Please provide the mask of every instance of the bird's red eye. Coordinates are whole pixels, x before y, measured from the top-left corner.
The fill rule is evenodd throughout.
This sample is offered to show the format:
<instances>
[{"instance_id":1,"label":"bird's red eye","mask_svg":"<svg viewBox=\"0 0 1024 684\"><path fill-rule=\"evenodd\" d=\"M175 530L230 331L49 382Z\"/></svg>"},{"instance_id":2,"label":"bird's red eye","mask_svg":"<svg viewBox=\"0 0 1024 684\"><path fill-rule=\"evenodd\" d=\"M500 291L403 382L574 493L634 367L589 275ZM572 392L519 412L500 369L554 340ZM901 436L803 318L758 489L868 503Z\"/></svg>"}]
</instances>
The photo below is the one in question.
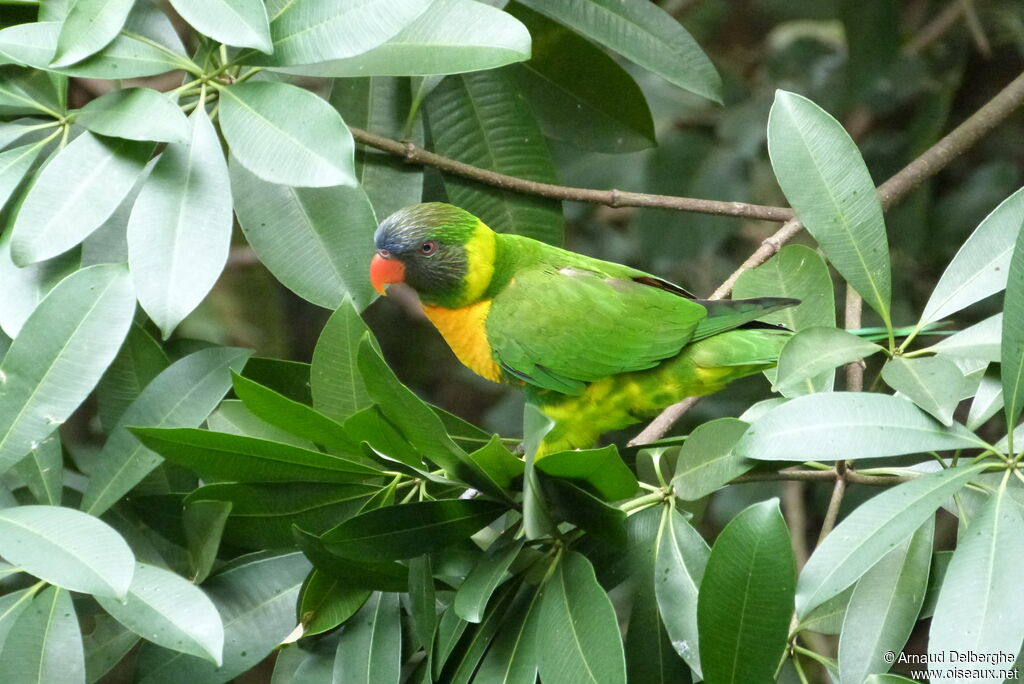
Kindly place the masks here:
<instances>
[{"instance_id":1,"label":"bird's red eye","mask_svg":"<svg viewBox=\"0 0 1024 684\"><path fill-rule=\"evenodd\" d=\"M433 241L426 241L421 246L421 253L425 255L433 254L436 250L436 243Z\"/></svg>"},{"instance_id":2,"label":"bird's red eye","mask_svg":"<svg viewBox=\"0 0 1024 684\"><path fill-rule=\"evenodd\" d=\"M385 249L382 248L377 250L378 255L383 258L386 259L390 258L391 254L389 250Z\"/></svg>"}]
</instances>

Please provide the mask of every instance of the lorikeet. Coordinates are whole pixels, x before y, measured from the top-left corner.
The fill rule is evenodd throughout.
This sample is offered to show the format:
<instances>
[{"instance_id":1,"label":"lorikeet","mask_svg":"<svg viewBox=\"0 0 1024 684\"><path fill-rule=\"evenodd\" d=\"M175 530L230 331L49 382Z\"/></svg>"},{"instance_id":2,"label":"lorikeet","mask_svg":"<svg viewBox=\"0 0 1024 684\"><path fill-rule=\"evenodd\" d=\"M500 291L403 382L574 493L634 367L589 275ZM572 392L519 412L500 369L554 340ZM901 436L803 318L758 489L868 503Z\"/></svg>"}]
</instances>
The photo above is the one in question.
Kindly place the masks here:
<instances>
[{"instance_id":1,"label":"lorikeet","mask_svg":"<svg viewBox=\"0 0 1024 684\"><path fill-rule=\"evenodd\" d=\"M678 286L637 269L581 255L521 236L496 233L471 213L444 203L424 203L401 209L383 221L375 233L376 253L369 268L372 285L383 295L387 284L405 282L417 292L426 313L462 363L486 379L523 387L529 400L556 423L539 448L537 458L560 450L591 447L602 433L643 421L684 397L716 392L731 381L773 366L790 331L755 321L759 317L799 301L779 298L720 301L700 301Z\"/></svg>"}]
</instances>

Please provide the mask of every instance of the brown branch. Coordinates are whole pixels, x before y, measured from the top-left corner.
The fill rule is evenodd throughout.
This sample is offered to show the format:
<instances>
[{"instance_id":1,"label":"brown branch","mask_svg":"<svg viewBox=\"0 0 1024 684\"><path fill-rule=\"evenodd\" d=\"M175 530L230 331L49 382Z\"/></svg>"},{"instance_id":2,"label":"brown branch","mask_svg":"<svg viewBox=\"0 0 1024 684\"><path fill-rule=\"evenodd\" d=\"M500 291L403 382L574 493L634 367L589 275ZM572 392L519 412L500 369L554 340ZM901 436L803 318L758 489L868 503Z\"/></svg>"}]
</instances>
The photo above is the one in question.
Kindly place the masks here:
<instances>
[{"instance_id":1,"label":"brown branch","mask_svg":"<svg viewBox=\"0 0 1024 684\"><path fill-rule=\"evenodd\" d=\"M965 121L880 186L878 190L883 209L888 209L908 194L921 183L936 174L998 125L1024 103L1024 73L1022 73ZM730 294L736 281L742 273L758 266L766 261L804 227L798 220L794 219L787 222L769 238L765 239L757 250L715 290L709 299L722 299ZM690 397L665 409L628 444L643 444L655 441L665 435L672 426L699 401L699 397Z\"/></svg>"},{"instance_id":2,"label":"brown branch","mask_svg":"<svg viewBox=\"0 0 1024 684\"><path fill-rule=\"evenodd\" d=\"M838 476L836 469L821 470L799 469L786 469L788 470L747 473L731 480L729 484L740 484L753 482L776 481L826 482L836 481ZM872 486L894 486L915 479L916 476L905 476L871 475L860 473L847 467L842 479L850 483Z\"/></svg>"},{"instance_id":3,"label":"brown branch","mask_svg":"<svg viewBox=\"0 0 1024 684\"><path fill-rule=\"evenodd\" d=\"M957 24L966 9L963 0L952 0L943 10L917 32L903 50L908 54L917 54L925 50L940 39Z\"/></svg>"},{"instance_id":4,"label":"brown branch","mask_svg":"<svg viewBox=\"0 0 1024 684\"><path fill-rule=\"evenodd\" d=\"M462 162L422 149L410 143L404 143L357 128L350 127L354 140L401 158L407 162L436 168L442 171L506 190L553 199L592 203L615 207L646 207L783 222L793 218L792 209L753 204L623 191L615 189L602 190L564 186L538 182L499 173Z\"/></svg>"}]
</instances>

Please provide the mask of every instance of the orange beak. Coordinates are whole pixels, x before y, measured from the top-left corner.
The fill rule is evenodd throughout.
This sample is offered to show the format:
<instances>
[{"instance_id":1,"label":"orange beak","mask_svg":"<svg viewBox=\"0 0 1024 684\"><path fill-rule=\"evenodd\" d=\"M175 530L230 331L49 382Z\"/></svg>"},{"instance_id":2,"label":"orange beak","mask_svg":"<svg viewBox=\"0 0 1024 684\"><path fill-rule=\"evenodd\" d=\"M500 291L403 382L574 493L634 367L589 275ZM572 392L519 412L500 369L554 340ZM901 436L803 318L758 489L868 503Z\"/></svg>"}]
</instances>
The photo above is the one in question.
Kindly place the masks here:
<instances>
[{"instance_id":1,"label":"orange beak","mask_svg":"<svg viewBox=\"0 0 1024 684\"><path fill-rule=\"evenodd\" d=\"M386 296L386 288L387 284L404 282L405 274L405 268L404 263L397 259L383 257L376 253L371 262L370 269L370 279L373 287L380 294Z\"/></svg>"}]
</instances>

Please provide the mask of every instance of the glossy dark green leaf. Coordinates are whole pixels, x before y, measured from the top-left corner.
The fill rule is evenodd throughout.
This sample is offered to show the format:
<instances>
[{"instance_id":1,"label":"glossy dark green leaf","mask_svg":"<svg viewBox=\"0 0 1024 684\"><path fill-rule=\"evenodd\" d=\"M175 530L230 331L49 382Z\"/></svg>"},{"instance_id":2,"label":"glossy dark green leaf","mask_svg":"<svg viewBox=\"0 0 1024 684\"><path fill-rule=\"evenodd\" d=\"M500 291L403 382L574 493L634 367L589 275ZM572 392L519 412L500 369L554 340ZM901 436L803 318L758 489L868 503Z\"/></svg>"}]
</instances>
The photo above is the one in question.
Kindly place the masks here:
<instances>
[{"instance_id":1,"label":"glossy dark green leaf","mask_svg":"<svg viewBox=\"0 0 1024 684\"><path fill-rule=\"evenodd\" d=\"M477 675L479 681L497 684L532 684L536 682L538 667L538 657L536 633L540 618L540 601L541 593L538 587L524 584L521 595L511 607L503 624L481 662Z\"/></svg>"},{"instance_id":2,"label":"glossy dark green leaf","mask_svg":"<svg viewBox=\"0 0 1024 684\"><path fill-rule=\"evenodd\" d=\"M882 351L882 347L846 331L833 327L811 326L801 330L788 340L780 353L773 390L790 397L808 394L819 386L831 388L835 368ZM818 380L827 374L829 382Z\"/></svg>"},{"instance_id":3,"label":"glossy dark green leaf","mask_svg":"<svg viewBox=\"0 0 1024 684\"><path fill-rule=\"evenodd\" d=\"M310 364L274 358L254 357L249 360L241 374L245 377L280 393L295 401L306 404L312 404L312 398L310 388Z\"/></svg>"},{"instance_id":4,"label":"glossy dark green leaf","mask_svg":"<svg viewBox=\"0 0 1024 684\"><path fill-rule=\"evenodd\" d=\"M384 415L377 406L372 406L351 416L345 423L346 430L352 438L368 444L374 457L381 458L383 463L389 467L388 460L398 462L412 468L414 473L423 473L424 463L419 453Z\"/></svg>"},{"instance_id":5,"label":"glossy dark green leaf","mask_svg":"<svg viewBox=\"0 0 1024 684\"><path fill-rule=\"evenodd\" d=\"M134 312L134 298L128 273L122 265L98 265L81 270L61 281L45 298L27 320L0 364L0 472L9 468L65 421L93 389L103 372L113 359L126 335Z\"/></svg>"},{"instance_id":6,"label":"glossy dark green leaf","mask_svg":"<svg viewBox=\"0 0 1024 684\"><path fill-rule=\"evenodd\" d=\"M503 72L481 72L445 78L425 102L429 127L437 153L483 168L539 182L554 183L556 179L550 154L539 127L516 84ZM562 244L563 223L559 203L547 199L522 195L483 186L454 176L444 176L445 188L452 203L468 210L497 231L520 234L554 244Z\"/></svg>"},{"instance_id":7,"label":"glossy dark green leaf","mask_svg":"<svg viewBox=\"0 0 1024 684\"><path fill-rule=\"evenodd\" d=\"M341 635L336 656L333 682L341 684L396 684L400 681L401 665L401 643L400 606L397 593L374 593L345 627Z\"/></svg>"},{"instance_id":8,"label":"glossy dark green leaf","mask_svg":"<svg viewBox=\"0 0 1024 684\"><path fill-rule=\"evenodd\" d=\"M13 684L45 684L51 682L74 684L85 682L85 663L81 634L70 593L56 587L49 587L34 597L31 603L16 619L0 653L0 669L4 674L4 681Z\"/></svg>"},{"instance_id":9,"label":"glossy dark green leaf","mask_svg":"<svg viewBox=\"0 0 1024 684\"><path fill-rule=\"evenodd\" d=\"M316 450L316 446L310 441L296 436L286 431L269 424L256 416L239 400L224 400L207 420L207 425L210 430L263 439L288 444L310 450Z\"/></svg>"},{"instance_id":10,"label":"glossy dark green leaf","mask_svg":"<svg viewBox=\"0 0 1024 684\"><path fill-rule=\"evenodd\" d=\"M235 393L254 414L269 423L315 443L352 455L358 453L358 446L349 436L342 425L307 405L294 401L279 393L233 372L231 377Z\"/></svg>"},{"instance_id":11,"label":"glossy dark green leaf","mask_svg":"<svg viewBox=\"0 0 1024 684\"><path fill-rule=\"evenodd\" d=\"M560 22L664 78L675 85L717 102L721 102L721 80L710 61L693 38L676 20L655 4L637 0L567 0L555 3L538 0L521 0L523 4Z\"/></svg>"},{"instance_id":12,"label":"glossy dark green leaf","mask_svg":"<svg viewBox=\"0 0 1024 684\"><path fill-rule=\"evenodd\" d=\"M643 92L629 74L604 52L585 39L541 15L520 5L509 5L510 13L525 24L533 38L533 50L529 61L517 66L514 73L537 116L546 136L568 142L580 148L606 153L638 151L656 145L654 123ZM573 126L564 125L567 120L573 121Z\"/></svg>"},{"instance_id":13,"label":"glossy dark green leaf","mask_svg":"<svg viewBox=\"0 0 1024 684\"><path fill-rule=\"evenodd\" d=\"M527 29L507 13L471 0L435 0L425 12L384 43L354 56L301 67L286 68L288 72L313 76L336 77L419 76L459 73L492 69L529 58L531 42Z\"/></svg>"},{"instance_id":14,"label":"glossy dark green leaf","mask_svg":"<svg viewBox=\"0 0 1024 684\"><path fill-rule=\"evenodd\" d=\"M0 555L19 568L49 583L71 590L105 596L124 597L132 580L135 562L133 553L119 533L99 519L69 508L40 505L28 505L0 509Z\"/></svg>"},{"instance_id":15,"label":"glossy dark green leaf","mask_svg":"<svg viewBox=\"0 0 1024 684\"><path fill-rule=\"evenodd\" d=\"M1010 265L1003 308L1003 323L1001 341L1001 373L1004 403L1004 411L1008 426L1015 426L1024 407L1024 228L1018 233ZM1013 445L1011 437L1011 448L1019 452L1024 445Z\"/></svg>"},{"instance_id":16,"label":"glossy dark green leaf","mask_svg":"<svg viewBox=\"0 0 1024 684\"><path fill-rule=\"evenodd\" d=\"M185 579L160 567L138 563L125 602L100 596L96 599L106 611L127 627L152 642L180 652L195 655L220 665L224 643L224 631L220 615L212 602L203 591Z\"/></svg>"},{"instance_id":17,"label":"glossy dark green leaf","mask_svg":"<svg viewBox=\"0 0 1024 684\"><path fill-rule=\"evenodd\" d=\"M381 474L380 472L359 463L336 456L266 440L196 429L135 428L131 431L148 447L173 463L187 467L206 479L246 482L350 482Z\"/></svg>"},{"instance_id":18,"label":"glossy dark green leaf","mask_svg":"<svg viewBox=\"0 0 1024 684\"><path fill-rule=\"evenodd\" d=\"M152 153L153 144L117 139L106 139L87 132L79 136L59 152L35 179L20 208L12 230L11 253L15 263L22 266L49 259L65 252L81 242L110 216L132 189Z\"/></svg>"},{"instance_id":19,"label":"glossy dark green leaf","mask_svg":"<svg viewBox=\"0 0 1024 684\"><path fill-rule=\"evenodd\" d=\"M433 551L470 536L495 519L506 510L504 505L480 499L448 499L409 503L368 511L346 521L322 535L322 539L327 548L338 555L356 560L387 560L409 558Z\"/></svg>"},{"instance_id":20,"label":"glossy dark green leaf","mask_svg":"<svg viewBox=\"0 0 1024 684\"><path fill-rule=\"evenodd\" d=\"M799 397L774 408L755 421L734 449L743 457L761 460L830 460L846 458L863 459L939 450L984 447L976 436L957 422L947 428L904 398L872 393L836 392Z\"/></svg>"},{"instance_id":21,"label":"glossy dark green leaf","mask_svg":"<svg viewBox=\"0 0 1024 684\"><path fill-rule=\"evenodd\" d=\"M335 577L323 571L314 568L303 585L299 596L298 607L299 622L304 626L303 636L312 636L333 629L353 616L362 606L371 594L370 590L348 585L344 577Z\"/></svg>"},{"instance_id":22,"label":"glossy dark green leaf","mask_svg":"<svg viewBox=\"0 0 1024 684\"><path fill-rule=\"evenodd\" d=\"M1024 602L1020 593L1011 588L1018 567L1024 560L1024 518L1004 483L997 491L992 493L961 536L946 573L929 630L928 653L931 658L947 654L952 650L962 653L1019 653L1024 636Z\"/></svg>"},{"instance_id":23,"label":"glossy dark green leaf","mask_svg":"<svg viewBox=\"0 0 1024 684\"><path fill-rule=\"evenodd\" d=\"M330 552L319 537L295 527L293 532L296 544L316 567L335 577L343 578L348 586L384 591L407 592L409 585L409 568L397 562L387 562L355 561L343 558Z\"/></svg>"},{"instance_id":24,"label":"glossy dark green leaf","mask_svg":"<svg viewBox=\"0 0 1024 684\"><path fill-rule=\"evenodd\" d=\"M890 551L906 539L932 515L951 496L985 468L984 463L944 470L920 477L882 492L857 508L844 519L815 550L800 574L796 604L798 616L804 616L817 606L843 591Z\"/></svg>"},{"instance_id":25,"label":"glossy dark green leaf","mask_svg":"<svg viewBox=\"0 0 1024 684\"><path fill-rule=\"evenodd\" d=\"M734 453L733 448L749 427L747 422L730 418L722 418L701 424L690 435L679 450L672 484L675 495L684 500L697 500L709 494L750 469L754 463Z\"/></svg>"},{"instance_id":26,"label":"glossy dark green leaf","mask_svg":"<svg viewBox=\"0 0 1024 684\"><path fill-rule=\"evenodd\" d=\"M313 352L310 379L314 408L339 421L344 421L359 411L369 407L372 403L358 368L358 351L361 340L369 330L355 309L351 297L345 297L325 325Z\"/></svg>"},{"instance_id":27,"label":"glossy dark green leaf","mask_svg":"<svg viewBox=\"0 0 1024 684\"><path fill-rule=\"evenodd\" d=\"M638 486L636 477L623 461L614 444L600 449L567 451L554 453L537 460L536 465L538 470L552 477L564 478L578 481L603 499L613 501L631 497L636 493Z\"/></svg>"},{"instance_id":28,"label":"glossy dark green leaf","mask_svg":"<svg viewBox=\"0 0 1024 684\"><path fill-rule=\"evenodd\" d=\"M593 568L588 560L577 552L571 551L563 556L556 570L545 583L541 600L537 640L539 668L541 680L566 683L585 682L608 684L626 681L624 650L613 607L607 595L596 579ZM546 635L560 635L551 639Z\"/></svg>"},{"instance_id":29,"label":"glossy dark green leaf","mask_svg":"<svg viewBox=\"0 0 1024 684\"><path fill-rule=\"evenodd\" d=\"M22 460L16 464L15 471L24 480L37 503L56 506L60 505L63 493L63 451L59 434L56 432L45 439Z\"/></svg>"},{"instance_id":30,"label":"glossy dark green leaf","mask_svg":"<svg viewBox=\"0 0 1024 684\"><path fill-rule=\"evenodd\" d=\"M704 575L710 551L706 542L679 511L665 507L655 544L655 559L653 573L655 594L659 613L673 648L695 672L700 673L698 622L698 590Z\"/></svg>"},{"instance_id":31,"label":"glossy dark green leaf","mask_svg":"<svg viewBox=\"0 0 1024 684\"><path fill-rule=\"evenodd\" d=\"M258 177L271 183L303 187L356 186L353 155L354 145L351 134L336 110L314 93L290 84L272 81L251 81L224 88L221 92L221 128L235 158ZM301 119L294 116L295 110L304 111Z\"/></svg>"},{"instance_id":32,"label":"glossy dark green leaf","mask_svg":"<svg viewBox=\"0 0 1024 684\"><path fill-rule=\"evenodd\" d=\"M97 389L98 413L105 431L109 433L113 430L125 411L152 380L168 367L169 363L167 356L156 340L141 326L133 324L120 350L100 380Z\"/></svg>"},{"instance_id":33,"label":"glossy dark green leaf","mask_svg":"<svg viewBox=\"0 0 1024 684\"><path fill-rule=\"evenodd\" d=\"M503 488L511 487L513 481L523 476L525 467L523 461L512 454L504 445L499 436L493 435L488 443L469 454L468 458L472 461L496 483Z\"/></svg>"},{"instance_id":34,"label":"glossy dark green leaf","mask_svg":"<svg viewBox=\"0 0 1024 684\"><path fill-rule=\"evenodd\" d=\"M523 525L525 534L528 539L538 539L553 535L555 526L543 494L534 456L541 442L554 426L554 422L533 405L528 402L524 408L524 423L522 448L525 454L523 486Z\"/></svg>"},{"instance_id":35,"label":"glossy dark green leaf","mask_svg":"<svg viewBox=\"0 0 1024 684\"><path fill-rule=\"evenodd\" d=\"M367 499L377 491L377 487L365 485L306 482L272 484L256 483L221 483L204 485L188 496L185 502L212 501L230 502L232 506L224 531L224 538L233 545L253 549L288 547L292 541L292 526L296 525L314 533L324 532L358 512Z\"/></svg>"},{"instance_id":36,"label":"glossy dark green leaf","mask_svg":"<svg viewBox=\"0 0 1024 684\"><path fill-rule=\"evenodd\" d=\"M729 682L738 683L772 681L786 646L789 623L792 614L796 571L788 530L779 508L777 498L747 507L729 522L719 535L711 551L700 587L697 616L700 635L700 659L705 681L710 683Z\"/></svg>"},{"instance_id":37,"label":"glossy dark green leaf","mask_svg":"<svg viewBox=\"0 0 1024 684\"><path fill-rule=\"evenodd\" d=\"M272 49L269 23L264 3L259 0L171 0L171 4L178 14L201 33L225 44L241 47L250 47L269 54Z\"/></svg>"},{"instance_id":38,"label":"glossy dark green leaf","mask_svg":"<svg viewBox=\"0 0 1024 684\"><path fill-rule=\"evenodd\" d=\"M230 185L227 168L218 137L204 107L197 107L192 115L190 138L187 144L169 144L159 158L133 207L127 230L130 267L141 306L158 326L166 340L182 319L194 310L214 285L227 260L232 226Z\"/></svg>"},{"instance_id":39,"label":"glossy dark green leaf","mask_svg":"<svg viewBox=\"0 0 1024 684\"><path fill-rule=\"evenodd\" d=\"M413 103L410 82L405 78L374 77L370 78L347 78L335 80L329 101L342 115L347 125L392 138L404 140L423 148L425 140L423 116L416 116L407 131L408 120ZM371 201L376 216L380 221L397 210L420 201L422 196L424 172L422 167L407 163L391 154L363 145L356 152L356 175L360 185Z\"/></svg>"},{"instance_id":40,"label":"glossy dark green leaf","mask_svg":"<svg viewBox=\"0 0 1024 684\"><path fill-rule=\"evenodd\" d=\"M768 135L769 153L778 181L797 216L815 238L838 271L890 327L891 272L887 239L881 205L874 183L855 144L840 123L811 101L799 95L779 90L769 118Z\"/></svg>"},{"instance_id":41,"label":"glossy dark green leaf","mask_svg":"<svg viewBox=\"0 0 1024 684\"><path fill-rule=\"evenodd\" d=\"M839 671L841 684L861 684L868 675L885 673L892 666L883 658L886 652L901 653L916 623L928 583L928 574L931 561L934 526L930 519L911 537L888 553L858 581L847 608L839 643Z\"/></svg>"},{"instance_id":42,"label":"glossy dark green leaf","mask_svg":"<svg viewBox=\"0 0 1024 684\"><path fill-rule=\"evenodd\" d=\"M479 625L472 625L467 628L465 636L449 660L442 674L443 681L449 681L453 684L470 684L476 680L474 674L480 662L502 625L506 616L513 610L512 604L516 596L516 587L508 584L499 588L494 597L491 610L487 612ZM521 602L527 602L529 597L525 595L519 597Z\"/></svg>"},{"instance_id":43,"label":"glossy dark green leaf","mask_svg":"<svg viewBox=\"0 0 1024 684\"><path fill-rule=\"evenodd\" d=\"M626 519L626 513L615 506L606 503L589 492L569 481L559 479L542 478L541 481L548 498L548 502L555 517L570 523L612 546L622 546L625 542L624 523Z\"/></svg>"},{"instance_id":44,"label":"glossy dark green leaf","mask_svg":"<svg viewBox=\"0 0 1024 684\"><path fill-rule=\"evenodd\" d=\"M189 578L197 584L201 584L212 571L220 546L226 521L231 511L231 503L220 501L190 501L185 503L182 513L182 525L187 546L189 563Z\"/></svg>"},{"instance_id":45,"label":"glossy dark green leaf","mask_svg":"<svg viewBox=\"0 0 1024 684\"><path fill-rule=\"evenodd\" d=\"M136 668L140 682L176 684L185 681L195 684L211 684L228 681L249 669L265 658L295 627L294 609L300 587L311 566L300 553L277 555L268 552L241 557L205 582L203 588L220 612L224 627L224 656L222 666L218 667L206 660L147 644L139 651Z\"/></svg>"},{"instance_id":46,"label":"glossy dark green leaf","mask_svg":"<svg viewBox=\"0 0 1024 684\"><path fill-rule=\"evenodd\" d=\"M889 386L901 393L945 425L950 426L953 422L953 414L963 397L970 394L970 382L953 362L936 356L928 358L905 358L899 357L889 360L882 369L881 376Z\"/></svg>"},{"instance_id":47,"label":"glossy dark green leaf","mask_svg":"<svg viewBox=\"0 0 1024 684\"><path fill-rule=\"evenodd\" d=\"M432 556L427 554L412 558L408 561L409 571L409 587L410 617L413 633L417 641L425 648L428 659L438 622L438 616Z\"/></svg>"},{"instance_id":48,"label":"glossy dark green leaf","mask_svg":"<svg viewBox=\"0 0 1024 684\"><path fill-rule=\"evenodd\" d=\"M135 0L73 0L62 23L52 63L55 67L67 66L78 62L102 49L116 37L123 26Z\"/></svg>"},{"instance_id":49,"label":"glossy dark green leaf","mask_svg":"<svg viewBox=\"0 0 1024 684\"><path fill-rule=\"evenodd\" d=\"M476 565L459 588L455 595L453 607L457 614L468 622L479 623L483 618L487 604L495 590L504 578L505 574L523 547L523 539L509 543L494 542L488 549L481 561Z\"/></svg>"},{"instance_id":50,"label":"glossy dark green leaf","mask_svg":"<svg viewBox=\"0 0 1024 684\"><path fill-rule=\"evenodd\" d=\"M247 240L260 260L282 284L306 300L327 308L341 307L348 296L362 309L375 298L366 270L374 249L372 237L377 222L365 192L361 188L340 186L308 188L274 184L261 179L239 163L234 154L229 165L236 213Z\"/></svg>"},{"instance_id":51,"label":"glossy dark green leaf","mask_svg":"<svg viewBox=\"0 0 1024 684\"><path fill-rule=\"evenodd\" d=\"M384 4L370 0L297 0L285 4L276 12L270 11L273 54L262 61L278 66L311 64L358 55L387 41L422 14L431 4L430 0L397 0Z\"/></svg>"},{"instance_id":52,"label":"glossy dark green leaf","mask_svg":"<svg viewBox=\"0 0 1024 684\"><path fill-rule=\"evenodd\" d=\"M104 512L162 462L161 457L145 447L130 431L130 427L172 428L197 426L205 420L230 387L230 372L243 366L251 353L247 350L228 347L211 347L191 354L169 366L149 384L125 411L101 452L83 498L82 509L97 516Z\"/></svg>"},{"instance_id":53,"label":"glossy dark green leaf","mask_svg":"<svg viewBox=\"0 0 1024 684\"><path fill-rule=\"evenodd\" d=\"M189 136L189 122L173 99L151 88L127 88L113 91L87 103L79 112L75 120L77 124L99 134L141 141L158 141L172 143L186 143Z\"/></svg>"},{"instance_id":54,"label":"glossy dark green leaf","mask_svg":"<svg viewBox=\"0 0 1024 684\"><path fill-rule=\"evenodd\" d=\"M333 680L333 671L339 633L334 633L305 644L289 643L280 648L274 661L274 670L269 684L331 684Z\"/></svg>"}]
</instances>

